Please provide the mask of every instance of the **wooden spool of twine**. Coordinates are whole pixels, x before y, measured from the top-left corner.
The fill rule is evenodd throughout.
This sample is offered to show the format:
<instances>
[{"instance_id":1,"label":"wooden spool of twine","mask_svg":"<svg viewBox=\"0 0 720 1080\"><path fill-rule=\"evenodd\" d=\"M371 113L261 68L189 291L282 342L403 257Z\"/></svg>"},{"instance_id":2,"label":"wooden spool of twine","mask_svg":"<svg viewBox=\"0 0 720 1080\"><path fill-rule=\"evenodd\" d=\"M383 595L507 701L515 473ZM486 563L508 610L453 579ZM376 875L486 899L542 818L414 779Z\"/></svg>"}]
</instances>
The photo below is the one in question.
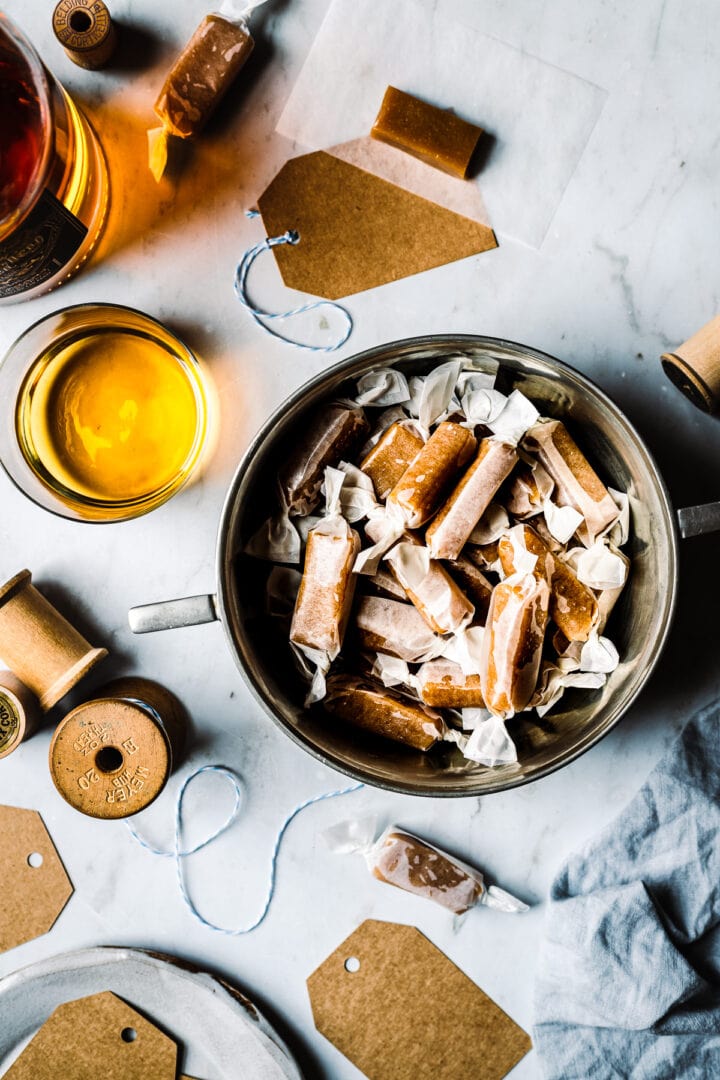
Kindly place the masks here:
<instances>
[{"instance_id":1,"label":"wooden spool of twine","mask_svg":"<svg viewBox=\"0 0 720 1080\"><path fill-rule=\"evenodd\" d=\"M38 701L28 688L10 671L0 671L0 759L6 757L19 747L24 740L33 734L42 719Z\"/></svg>"},{"instance_id":2,"label":"wooden spool of twine","mask_svg":"<svg viewBox=\"0 0 720 1080\"><path fill-rule=\"evenodd\" d=\"M166 689L147 679L130 677L113 681L102 689L99 696L71 711L58 726L50 747L50 772L58 792L74 808L89 816L102 819L126 818L148 807L162 791L184 745L186 731L185 712L179 701Z\"/></svg>"},{"instance_id":3,"label":"wooden spool of twine","mask_svg":"<svg viewBox=\"0 0 720 1080\"><path fill-rule=\"evenodd\" d=\"M92 70L100 68L108 62L114 51L117 39L116 30L106 5L100 0L60 0L54 11L52 23L54 34L71 60L79 66Z\"/></svg>"},{"instance_id":4,"label":"wooden spool of twine","mask_svg":"<svg viewBox=\"0 0 720 1080\"><path fill-rule=\"evenodd\" d=\"M24 569L0 587L0 655L7 666L38 697L41 710L45 713L76 685L107 653L106 649L92 647L86 640L31 583L31 572Z\"/></svg>"},{"instance_id":5,"label":"wooden spool of twine","mask_svg":"<svg viewBox=\"0 0 720 1080\"><path fill-rule=\"evenodd\" d=\"M716 316L673 352L662 355L661 360L664 371L673 382L695 405L707 412L717 412L720 408L720 316Z\"/></svg>"}]
</instances>

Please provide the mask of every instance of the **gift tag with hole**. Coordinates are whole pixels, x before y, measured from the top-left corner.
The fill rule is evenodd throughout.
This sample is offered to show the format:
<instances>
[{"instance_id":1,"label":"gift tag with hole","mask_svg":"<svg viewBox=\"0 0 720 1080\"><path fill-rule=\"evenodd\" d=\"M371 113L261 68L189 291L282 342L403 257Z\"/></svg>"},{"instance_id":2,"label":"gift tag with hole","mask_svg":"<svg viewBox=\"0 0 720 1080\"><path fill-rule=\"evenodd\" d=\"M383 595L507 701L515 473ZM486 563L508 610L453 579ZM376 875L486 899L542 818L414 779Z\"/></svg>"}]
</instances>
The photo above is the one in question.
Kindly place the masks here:
<instances>
[{"instance_id":1,"label":"gift tag with hole","mask_svg":"<svg viewBox=\"0 0 720 1080\"><path fill-rule=\"evenodd\" d=\"M92 996L68 1002L58 1007L5 1075L5 1080L48 1080L62 1077L68 1080L94 1080L98 1077L124 1080L176 1080L177 1047L166 1035L114 994L104 992Z\"/></svg>"},{"instance_id":2,"label":"gift tag with hole","mask_svg":"<svg viewBox=\"0 0 720 1080\"><path fill-rule=\"evenodd\" d=\"M497 247L492 228L418 195L329 152L319 151L288 160L257 202L269 237L293 230L299 234L299 244L272 247L285 285L328 299L337 299Z\"/></svg>"},{"instance_id":3,"label":"gift tag with hole","mask_svg":"<svg viewBox=\"0 0 720 1080\"><path fill-rule=\"evenodd\" d=\"M422 934L413 927L367 919L310 977L307 982L316 1028L372 1080L455 1080L462 1077L492 1080L503 1078L531 1048L530 1038L507 1014Z\"/></svg>"},{"instance_id":4,"label":"gift tag with hole","mask_svg":"<svg viewBox=\"0 0 720 1080\"><path fill-rule=\"evenodd\" d=\"M73 892L73 887L39 813L32 810L0 805L0 877L3 909L0 921L0 952L6 951L46 933L51 929Z\"/></svg>"}]
</instances>

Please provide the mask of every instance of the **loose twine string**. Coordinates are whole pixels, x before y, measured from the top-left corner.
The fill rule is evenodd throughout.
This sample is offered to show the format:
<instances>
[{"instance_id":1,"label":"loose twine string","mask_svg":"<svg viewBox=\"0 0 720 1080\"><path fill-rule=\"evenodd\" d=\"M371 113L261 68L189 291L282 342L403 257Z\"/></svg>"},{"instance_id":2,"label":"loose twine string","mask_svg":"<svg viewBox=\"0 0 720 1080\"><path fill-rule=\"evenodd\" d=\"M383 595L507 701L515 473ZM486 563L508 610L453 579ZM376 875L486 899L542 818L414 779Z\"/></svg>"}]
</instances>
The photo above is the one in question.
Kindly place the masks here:
<instances>
[{"instance_id":1,"label":"loose twine string","mask_svg":"<svg viewBox=\"0 0 720 1080\"><path fill-rule=\"evenodd\" d=\"M265 900L258 917L248 925L232 929L219 926L204 917L198 910L189 893L184 867L184 860L205 848L227 831L239 817L243 793L241 778L230 768L220 765L207 765L199 768L183 781L176 800L174 845L171 851L155 847L145 840L127 820L125 824L131 836L146 850L156 856L174 859L178 884L182 899L193 917L204 926L216 932L229 936L238 936L250 933L259 927L267 916L275 891L279 852L285 834L290 824L303 810L316 803L355 792L365 787L361 783L310 797L295 807L288 815L280 827L272 850L269 874L269 881ZM227 819L214 833L191 848L182 850L183 816L183 804L188 787L200 775L207 772L221 775L229 781L235 796L234 806Z\"/></svg>"},{"instance_id":2,"label":"loose twine string","mask_svg":"<svg viewBox=\"0 0 720 1080\"><path fill-rule=\"evenodd\" d=\"M330 300L321 300L307 303L284 312L271 312L257 306L250 300L248 290L248 278L250 270L256 259L264 252L270 250L274 247L289 244L294 246L300 242L300 235L294 230L287 230L283 235L274 237L267 237L247 250L237 268L234 283L235 292L242 305L248 310L255 322L268 334L293 346L314 352L329 353L337 350L345 344L353 330L353 321L351 315L342 305ZM303 343L267 325L263 320L282 320L326 307L342 314L345 325L345 329L334 343L322 346ZM259 211L246 211L246 217L255 218L259 216Z\"/></svg>"}]
</instances>

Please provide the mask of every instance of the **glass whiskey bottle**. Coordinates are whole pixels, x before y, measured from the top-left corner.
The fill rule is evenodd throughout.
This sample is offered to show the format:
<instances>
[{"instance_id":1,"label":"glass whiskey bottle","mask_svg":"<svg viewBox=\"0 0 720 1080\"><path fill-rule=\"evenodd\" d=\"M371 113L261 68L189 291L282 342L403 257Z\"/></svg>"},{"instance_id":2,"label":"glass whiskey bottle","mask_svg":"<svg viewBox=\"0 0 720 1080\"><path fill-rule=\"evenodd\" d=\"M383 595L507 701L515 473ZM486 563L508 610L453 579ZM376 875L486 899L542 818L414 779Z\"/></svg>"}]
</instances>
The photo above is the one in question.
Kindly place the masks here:
<instances>
[{"instance_id":1,"label":"glass whiskey bottle","mask_svg":"<svg viewBox=\"0 0 720 1080\"><path fill-rule=\"evenodd\" d=\"M0 304L27 299L51 290L71 276L88 257L98 241L106 215L108 203L108 176L102 149L87 119L47 69L23 34L0 11Z\"/></svg>"}]
</instances>

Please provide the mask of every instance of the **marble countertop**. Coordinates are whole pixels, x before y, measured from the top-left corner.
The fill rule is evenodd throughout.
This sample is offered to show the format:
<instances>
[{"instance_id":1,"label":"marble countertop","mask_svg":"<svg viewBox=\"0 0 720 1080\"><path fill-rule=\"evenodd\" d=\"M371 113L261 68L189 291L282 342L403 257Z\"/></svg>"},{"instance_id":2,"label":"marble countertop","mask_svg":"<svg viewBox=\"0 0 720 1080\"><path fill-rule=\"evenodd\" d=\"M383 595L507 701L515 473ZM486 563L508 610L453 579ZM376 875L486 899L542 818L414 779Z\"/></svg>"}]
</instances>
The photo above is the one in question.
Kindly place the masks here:
<instances>
[{"instance_id":1,"label":"marble countertop","mask_svg":"<svg viewBox=\"0 0 720 1080\"><path fill-rule=\"evenodd\" d=\"M97 299L138 306L178 330L206 359L220 392L222 415L218 451L202 478L160 510L136 521L100 528L58 520L27 501L0 474L0 579L26 566L93 639L113 652L104 674L138 672L166 683L192 714L195 739L191 756L140 825L155 843L171 842L174 793L186 772L205 762L226 763L244 776L247 791L242 821L188 868L192 894L207 917L230 927L250 921L261 907L276 828L297 801L337 786L340 778L297 749L264 715L237 673L218 624L135 639L127 627L127 609L134 604L214 590L214 540L225 489L254 432L286 395L333 360L291 349L263 335L233 298L233 271L242 252L261 235L243 213L295 148L274 129L327 8L329 0L275 0L259 20L259 47L218 118L178 169L156 187L146 169L145 133L154 97L170 61L204 11L192 0L116 0L110 5L127 38L117 66L97 74L74 67L51 36L49 6L6 0L4 8L28 33L52 70L85 107L102 136L110 163L113 201L109 226L97 257L59 292L0 309L0 354L30 323L64 305ZM1 802L40 809L74 882L76 893L51 933L0 957L0 976L54 953L96 944L126 944L179 954L238 983L276 1021L310 1078L349 1080L361 1074L314 1030L304 979L363 920L370 917L415 924L527 1030L532 1023L533 979L548 887L563 857L608 823L627 802L689 713L719 692L716 540L709 536L682 543L680 599L672 635L658 668L635 706L604 741L572 765L533 785L487 798L434 802L370 790L312 808L294 822L280 855L277 897L263 926L247 937L225 938L192 921L177 891L173 866L138 848L122 824L83 819L57 796L47 772L47 728L0 765ZM714 44L716 11L712 0L640 0L637 4L475 0L427 0L426 4L596 84L608 93L602 112L539 249L501 238L500 249L353 297L348 302L357 328L338 358L385 341L444 330L475 332L526 342L580 368L617 400L652 448L677 506L710 501L720 496L720 424L691 407L663 376L657 358L708 320L720 308L720 198L720 76ZM534 905L517 919L481 909L455 928L444 911L372 881L362 860L330 855L319 834L333 822L370 813L429 835L467 857ZM224 812L226 796L203 778L190 802L191 836ZM288 301L273 266L259 273L267 303ZM532 1052L512 1075L527 1080L540 1074ZM547 130L548 153L563 132Z\"/></svg>"}]
</instances>

